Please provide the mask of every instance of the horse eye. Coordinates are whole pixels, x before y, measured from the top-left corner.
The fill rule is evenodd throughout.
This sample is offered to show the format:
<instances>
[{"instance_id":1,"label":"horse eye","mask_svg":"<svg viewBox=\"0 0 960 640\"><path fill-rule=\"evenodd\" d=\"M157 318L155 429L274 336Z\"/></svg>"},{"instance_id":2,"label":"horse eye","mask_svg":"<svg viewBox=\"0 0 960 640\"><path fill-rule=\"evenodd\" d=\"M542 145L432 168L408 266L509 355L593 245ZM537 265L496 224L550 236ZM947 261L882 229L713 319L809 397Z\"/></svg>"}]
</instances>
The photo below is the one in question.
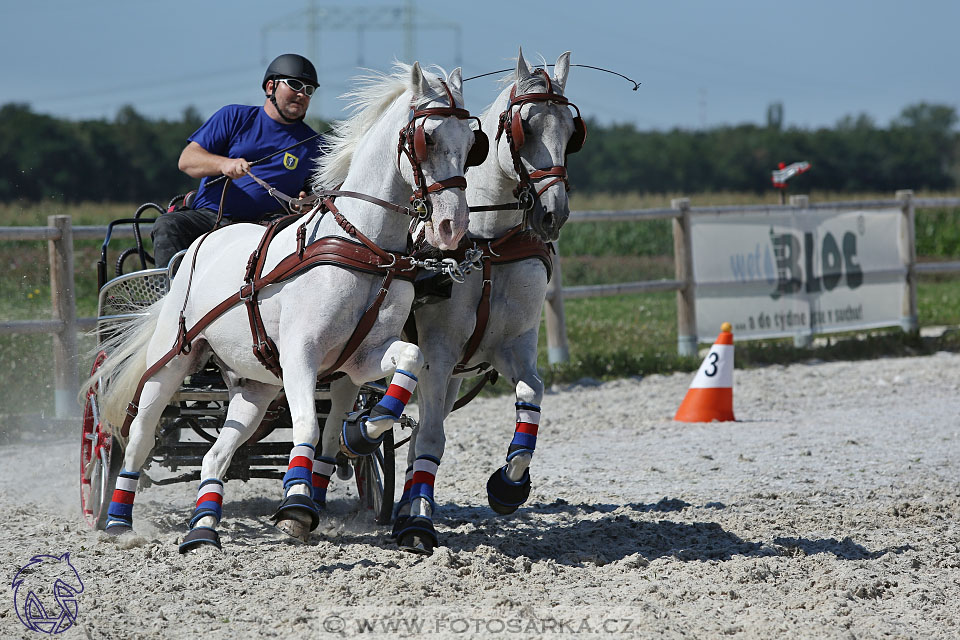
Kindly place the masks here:
<instances>
[{"instance_id":1,"label":"horse eye","mask_svg":"<svg viewBox=\"0 0 960 640\"><path fill-rule=\"evenodd\" d=\"M425 132L424 137L426 145L431 146L435 144L434 140L431 134L426 134Z\"/></svg>"}]
</instances>

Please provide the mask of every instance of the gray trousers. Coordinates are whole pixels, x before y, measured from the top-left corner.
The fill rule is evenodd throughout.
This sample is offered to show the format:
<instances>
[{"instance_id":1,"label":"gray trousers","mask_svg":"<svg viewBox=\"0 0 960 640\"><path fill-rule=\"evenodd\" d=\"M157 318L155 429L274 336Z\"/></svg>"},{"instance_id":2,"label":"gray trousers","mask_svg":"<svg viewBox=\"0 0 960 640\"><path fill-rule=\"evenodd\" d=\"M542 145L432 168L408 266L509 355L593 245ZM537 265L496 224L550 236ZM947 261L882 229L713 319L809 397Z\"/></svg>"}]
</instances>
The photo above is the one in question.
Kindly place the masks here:
<instances>
[{"instance_id":1,"label":"gray trousers","mask_svg":"<svg viewBox=\"0 0 960 640\"><path fill-rule=\"evenodd\" d=\"M154 255L156 267L166 267L173 256L180 251L189 247L192 242L205 233L213 229L217 219L217 212L207 209L197 210L187 209L162 214L154 224L151 234L154 245Z\"/></svg>"}]
</instances>

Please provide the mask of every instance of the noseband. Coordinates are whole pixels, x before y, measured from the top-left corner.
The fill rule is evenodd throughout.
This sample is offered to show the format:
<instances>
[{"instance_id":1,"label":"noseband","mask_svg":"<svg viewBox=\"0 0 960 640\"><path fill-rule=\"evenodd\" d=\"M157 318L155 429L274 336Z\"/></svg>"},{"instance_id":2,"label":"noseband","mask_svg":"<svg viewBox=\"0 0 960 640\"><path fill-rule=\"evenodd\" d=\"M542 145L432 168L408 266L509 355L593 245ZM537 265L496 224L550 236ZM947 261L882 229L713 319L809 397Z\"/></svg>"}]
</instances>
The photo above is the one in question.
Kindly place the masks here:
<instances>
[{"instance_id":1,"label":"noseband","mask_svg":"<svg viewBox=\"0 0 960 640\"><path fill-rule=\"evenodd\" d=\"M427 220L432 213L431 194L452 188L466 189L467 183L463 175L451 177L428 186L421 165L428 155L427 136L424 130L424 124L427 118L433 116L447 117L451 116L462 120L472 119L477 121L478 128L474 133L474 141L467 155L465 167L474 166L483 162L486 156L489 145L486 135L481 131L479 119L471 115L468 110L456 107L454 98L447 84L441 80L441 84L446 92L450 106L418 109L411 104L411 115L407 124L400 130L397 157L397 166L399 170L401 156L405 154L410 162L413 172L415 189L410 201L420 220Z\"/></svg>"}]
</instances>

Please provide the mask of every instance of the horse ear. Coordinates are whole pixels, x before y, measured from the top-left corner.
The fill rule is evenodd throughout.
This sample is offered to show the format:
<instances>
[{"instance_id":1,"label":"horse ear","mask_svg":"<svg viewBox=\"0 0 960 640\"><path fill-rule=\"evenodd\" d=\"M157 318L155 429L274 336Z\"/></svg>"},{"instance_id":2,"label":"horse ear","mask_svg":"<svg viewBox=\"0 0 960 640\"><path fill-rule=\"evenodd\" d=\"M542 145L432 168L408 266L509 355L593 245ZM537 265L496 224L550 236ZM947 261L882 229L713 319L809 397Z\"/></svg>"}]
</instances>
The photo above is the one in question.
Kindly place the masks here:
<instances>
[{"instance_id":1,"label":"horse ear","mask_svg":"<svg viewBox=\"0 0 960 640\"><path fill-rule=\"evenodd\" d=\"M423 98L430 95L432 91L428 81L421 69L419 62L414 62L411 68L411 87L416 97Z\"/></svg>"},{"instance_id":2,"label":"horse ear","mask_svg":"<svg viewBox=\"0 0 960 640\"><path fill-rule=\"evenodd\" d=\"M459 98L461 104L465 104L463 97L463 88L462 71L461 67L458 67L449 74L448 81L449 85L453 92L455 98Z\"/></svg>"},{"instance_id":3,"label":"horse ear","mask_svg":"<svg viewBox=\"0 0 960 640\"><path fill-rule=\"evenodd\" d=\"M565 91L565 87L568 76L570 65L570 58L571 52L567 51L559 56L556 62L554 70L554 82L559 86L561 93Z\"/></svg>"},{"instance_id":4,"label":"horse ear","mask_svg":"<svg viewBox=\"0 0 960 640\"><path fill-rule=\"evenodd\" d=\"M528 65L525 60L522 53L522 46L518 53L517 64L515 72L515 79L518 83L523 80L525 80L532 75L532 70Z\"/></svg>"}]
</instances>

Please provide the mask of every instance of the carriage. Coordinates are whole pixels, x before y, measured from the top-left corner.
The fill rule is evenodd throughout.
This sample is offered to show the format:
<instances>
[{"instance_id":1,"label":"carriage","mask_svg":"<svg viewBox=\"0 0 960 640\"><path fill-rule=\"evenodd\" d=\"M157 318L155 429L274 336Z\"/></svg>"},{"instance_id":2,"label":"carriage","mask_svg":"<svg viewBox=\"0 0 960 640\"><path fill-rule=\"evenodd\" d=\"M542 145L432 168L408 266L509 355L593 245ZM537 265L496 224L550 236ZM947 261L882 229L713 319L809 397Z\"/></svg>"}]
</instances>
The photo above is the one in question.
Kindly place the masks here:
<instances>
[{"instance_id":1,"label":"carriage","mask_svg":"<svg viewBox=\"0 0 960 640\"><path fill-rule=\"evenodd\" d=\"M317 526L329 476L354 472L361 497L381 524L394 520L393 537L401 550L430 555L436 546L434 483L443 449L443 419L472 394L457 398L462 378L498 372L516 383L516 426L504 465L493 472L485 488L489 504L498 514L511 514L528 499L531 483L528 469L536 444L543 384L536 370L537 334L554 252L550 246L569 214L566 156L581 148L587 131L577 108L562 94L570 66L568 51L558 58L554 75L529 66L519 54L513 82L480 118L463 108L461 69L439 77L424 73L418 64L397 64L397 73L369 78L353 93L355 114L339 127L317 169L314 193L298 202L250 174L253 179L297 210L313 202L308 214L287 216L258 233L247 224L224 227L217 243L193 242L182 261L190 276L171 279L168 269L149 269L140 233L141 213L113 224L133 224L136 247L119 255L116 278L106 281L108 232L100 263L100 341L111 354L99 357L87 383L82 456L82 494L86 519L115 536L132 530L134 493L146 484L199 480L197 505L180 553L208 544L221 548L218 532L226 478L281 477L285 493L274 518L280 529L304 541ZM417 343L407 331L420 273L442 274L460 283L436 304L422 306L413 317ZM394 430L412 427L402 494L394 514ZM159 480L140 475L145 467L179 470L200 463L201 470ZM402 413L416 390L421 410L416 424ZM103 427L102 414L119 427L126 444ZM271 448L279 427L290 426L292 437ZM124 276L123 262L139 258L141 270ZM289 466L283 474L280 453L289 450ZM212 352L222 370L203 365ZM395 158L381 151L397 144ZM475 166L469 185L462 173ZM317 416L325 416L323 428L317 433ZM106 492L117 484L108 507Z\"/></svg>"},{"instance_id":2,"label":"carriage","mask_svg":"<svg viewBox=\"0 0 960 640\"><path fill-rule=\"evenodd\" d=\"M140 480L140 487L199 481L201 460L225 422L228 403L227 390L218 367L212 362L185 380L163 412L155 437L156 442ZM168 268L150 268L153 259L144 246L141 229L157 220L150 213L164 214L164 209L154 203L147 203L138 208L134 216L109 222L97 265L98 291L97 343L102 344L119 324L129 319L165 295L181 256L176 257ZM86 392L82 420L81 453L81 505L85 521L93 528L104 529L107 517L107 509L123 463L123 440L110 429L100 414L95 388ZM244 481L254 478L282 479L289 455L291 422L285 396L281 392L252 436L234 455L225 478ZM354 477L361 506L372 513L377 525L391 522L395 491L395 449L394 430L390 430L375 453L350 460L342 454L337 457L337 476L345 480ZM363 411L379 403L387 387L380 381L362 385L354 409ZM132 227L135 245L114 256L107 254L115 228ZM316 410L322 422L330 410L329 384L318 384L315 393ZM90 372L94 375L108 354L100 349ZM400 424L405 430L416 426L415 419L403 414ZM184 197L179 195L168 204L168 210Z\"/></svg>"}]
</instances>

